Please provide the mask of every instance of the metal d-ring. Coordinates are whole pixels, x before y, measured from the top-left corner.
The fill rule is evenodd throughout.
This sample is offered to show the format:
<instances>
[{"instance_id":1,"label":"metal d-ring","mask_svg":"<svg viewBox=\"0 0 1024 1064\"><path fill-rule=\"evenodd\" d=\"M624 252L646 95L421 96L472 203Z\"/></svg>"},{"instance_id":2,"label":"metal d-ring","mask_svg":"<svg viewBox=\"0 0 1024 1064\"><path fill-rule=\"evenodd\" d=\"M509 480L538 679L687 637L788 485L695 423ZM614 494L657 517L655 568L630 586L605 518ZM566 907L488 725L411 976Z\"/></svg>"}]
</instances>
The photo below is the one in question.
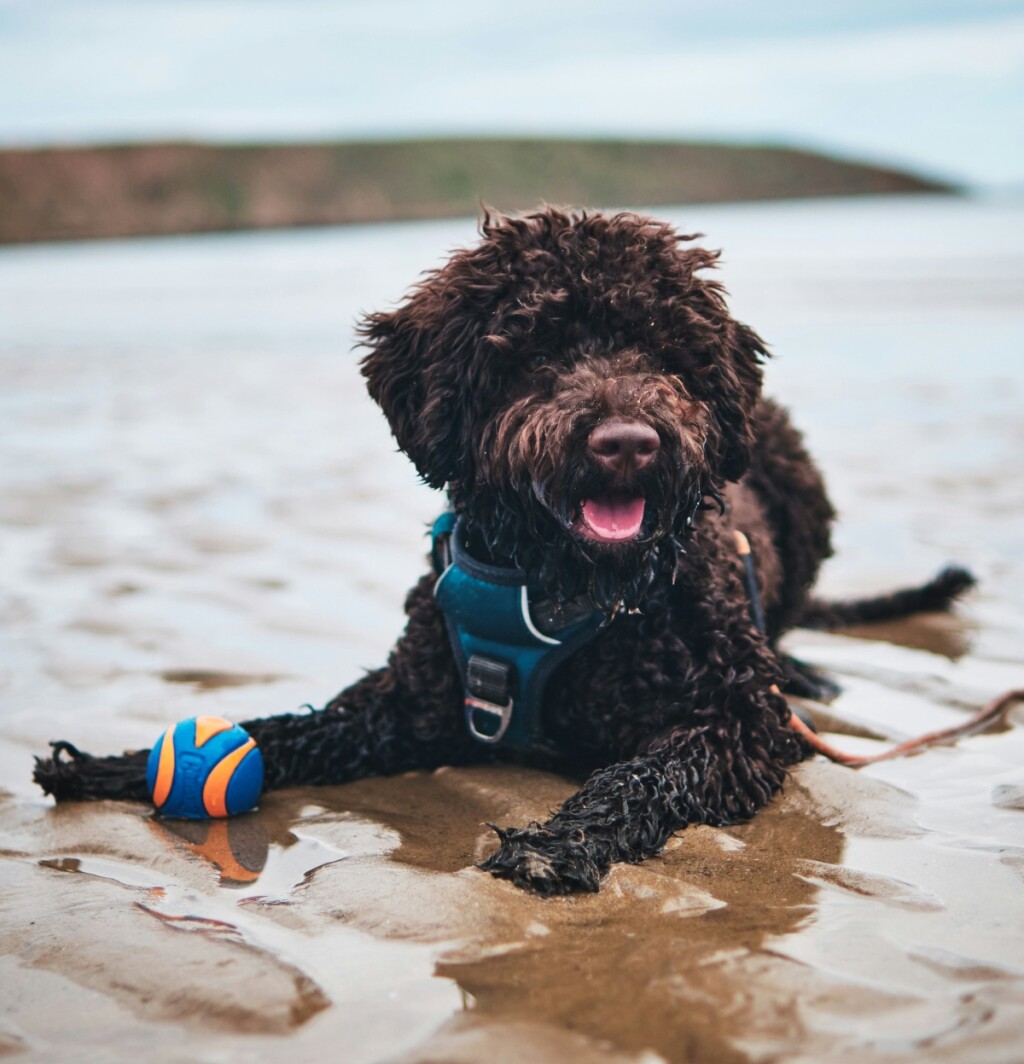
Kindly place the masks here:
<instances>
[{"instance_id":1,"label":"metal d-ring","mask_svg":"<svg viewBox=\"0 0 1024 1064\"><path fill-rule=\"evenodd\" d=\"M513 704L512 698L504 705L476 698L468 695L465 699L466 717L467 725L472 736L483 743L496 744L501 740L508 728L512 718ZM493 735L489 735L480 731L477 727L474 718L477 711L482 711L498 718L499 726Z\"/></svg>"}]
</instances>

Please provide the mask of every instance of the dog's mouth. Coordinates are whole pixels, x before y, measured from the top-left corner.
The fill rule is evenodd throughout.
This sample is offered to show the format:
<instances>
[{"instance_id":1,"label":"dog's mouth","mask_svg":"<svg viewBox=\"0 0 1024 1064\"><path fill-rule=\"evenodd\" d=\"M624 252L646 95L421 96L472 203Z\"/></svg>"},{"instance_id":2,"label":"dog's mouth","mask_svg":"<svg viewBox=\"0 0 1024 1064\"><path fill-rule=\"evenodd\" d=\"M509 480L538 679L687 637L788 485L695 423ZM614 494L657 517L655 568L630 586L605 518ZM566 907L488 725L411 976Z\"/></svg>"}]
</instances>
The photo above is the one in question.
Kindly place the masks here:
<instances>
[{"instance_id":1,"label":"dog's mouth","mask_svg":"<svg viewBox=\"0 0 1024 1064\"><path fill-rule=\"evenodd\" d=\"M646 502L643 496L596 495L581 502L579 517L574 524L573 531L581 537L593 542L609 544L624 543L635 539L639 536L645 516Z\"/></svg>"}]
</instances>

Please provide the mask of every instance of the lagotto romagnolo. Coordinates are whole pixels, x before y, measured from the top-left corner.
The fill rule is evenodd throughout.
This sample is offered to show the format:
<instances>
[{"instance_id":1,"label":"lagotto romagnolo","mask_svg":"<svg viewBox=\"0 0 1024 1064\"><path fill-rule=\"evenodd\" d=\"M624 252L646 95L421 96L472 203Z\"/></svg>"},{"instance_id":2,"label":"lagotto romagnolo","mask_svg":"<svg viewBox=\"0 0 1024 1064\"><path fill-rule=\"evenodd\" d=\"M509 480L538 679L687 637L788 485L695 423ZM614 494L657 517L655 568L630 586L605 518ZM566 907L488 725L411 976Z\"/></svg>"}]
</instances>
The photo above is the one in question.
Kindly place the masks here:
<instances>
[{"instance_id":1,"label":"lagotto romagnolo","mask_svg":"<svg viewBox=\"0 0 1024 1064\"><path fill-rule=\"evenodd\" d=\"M788 768L807 755L780 689L820 690L824 681L777 651L779 635L796 624L830 625L945 606L971 579L951 569L923 587L868 601L830 606L808 598L820 565L828 555L832 510L820 476L783 408L761 395L764 344L755 331L732 318L713 270L718 256L662 223L634 214L569 213L548 208L523 217L487 216L480 241L426 276L396 309L370 315L362 324L363 373L400 446L429 485L446 489L452 513L431 566L407 597L408 624L386 664L338 694L322 711L244 722L264 753L267 787L341 783L366 776L532 755L528 745L492 741L531 685L537 757L590 777L546 822L504 827L483 869L543 894L595 891L612 863L649 858L686 824L728 824L754 815L781 788ZM59 799L145 796L145 753L96 759L58 743L52 757L37 763L36 779ZM458 572L479 600L456 625L434 592L454 554L469 559ZM534 685L534 656L589 623L587 634ZM509 628L518 649L506 655L492 627ZM753 549L748 557L738 551L738 531ZM515 616L501 618L506 598Z\"/></svg>"}]
</instances>

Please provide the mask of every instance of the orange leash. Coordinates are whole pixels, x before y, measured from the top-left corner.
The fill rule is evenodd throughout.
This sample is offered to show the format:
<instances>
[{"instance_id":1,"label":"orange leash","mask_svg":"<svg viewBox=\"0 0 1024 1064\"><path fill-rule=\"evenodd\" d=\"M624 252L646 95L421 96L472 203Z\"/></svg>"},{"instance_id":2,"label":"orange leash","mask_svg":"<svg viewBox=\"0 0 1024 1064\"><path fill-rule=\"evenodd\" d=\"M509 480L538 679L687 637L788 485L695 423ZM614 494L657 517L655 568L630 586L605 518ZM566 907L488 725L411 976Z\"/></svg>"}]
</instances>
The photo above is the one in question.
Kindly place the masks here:
<instances>
[{"instance_id":1,"label":"orange leash","mask_svg":"<svg viewBox=\"0 0 1024 1064\"><path fill-rule=\"evenodd\" d=\"M1009 709L1015 702L1024 700L1024 689L1013 689L997 697L962 724L924 734L905 741L878 754L867 756L859 756L848 754L828 744L814 732L795 714L791 714L790 725L815 751L838 763L855 768L915 753L930 747L948 743L983 730L991 724L1004 718ZM773 690L779 690L773 684Z\"/></svg>"},{"instance_id":2,"label":"orange leash","mask_svg":"<svg viewBox=\"0 0 1024 1064\"><path fill-rule=\"evenodd\" d=\"M1024 689L1013 689L994 699L962 724L928 733L905 741L878 754L866 756L848 754L830 745L821 738L792 711L789 724L806 742L811 748L835 762L854 768L915 753L930 747L948 743L983 730L991 724L1004 718L1010 707L1017 701L1024 701ZM750 601L752 619L760 632L765 633L764 616L758 592L751 545L745 534L738 530L733 530L734 544L744 566L744 579ZM776 694L782 694L774 683L769 690Z\"/></svg>"}]
</instances>

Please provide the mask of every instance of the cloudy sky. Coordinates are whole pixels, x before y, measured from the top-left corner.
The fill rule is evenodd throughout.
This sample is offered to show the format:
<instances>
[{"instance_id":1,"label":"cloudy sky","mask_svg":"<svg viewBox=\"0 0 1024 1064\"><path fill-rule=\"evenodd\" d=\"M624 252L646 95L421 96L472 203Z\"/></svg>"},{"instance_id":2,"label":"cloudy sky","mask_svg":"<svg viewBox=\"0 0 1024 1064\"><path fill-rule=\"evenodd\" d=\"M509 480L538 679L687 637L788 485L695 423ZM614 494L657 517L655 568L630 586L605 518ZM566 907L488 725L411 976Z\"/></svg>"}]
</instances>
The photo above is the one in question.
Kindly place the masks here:
<instances>
[{"instance_id":1,"label":"cloudy sky","mask_svg":"<svg viewBox=\"0 0 1024 1064\"><path fill-rule=\"evenodd\" d=\"M632 0L524 0L516 5L480 0L0 0L0 144L36 144L176 137L240 140L447 134L566 134L765 141L828 149L849 156L907 165L926 173L984 185L1024 183L1024 0Z\"/></svg>"}]
</instances>

